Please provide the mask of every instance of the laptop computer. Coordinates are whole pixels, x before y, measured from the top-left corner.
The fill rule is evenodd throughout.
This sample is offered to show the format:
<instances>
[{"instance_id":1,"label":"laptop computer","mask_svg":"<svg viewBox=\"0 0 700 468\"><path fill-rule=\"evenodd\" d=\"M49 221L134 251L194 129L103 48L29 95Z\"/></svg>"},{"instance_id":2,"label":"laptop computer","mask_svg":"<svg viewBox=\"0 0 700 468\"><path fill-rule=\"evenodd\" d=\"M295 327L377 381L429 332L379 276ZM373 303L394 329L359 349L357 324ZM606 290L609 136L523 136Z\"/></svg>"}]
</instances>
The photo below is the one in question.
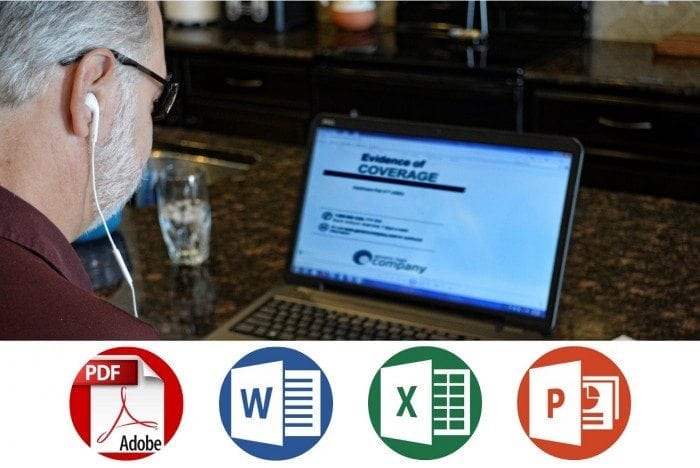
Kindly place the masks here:
<instances>
[{"instance_id":1,"label":"laptop computer","mask_svg":"<svg viewBox=\"0 0 700 468\"><path fill-rule=\"evenodd\" d=\"M326 114L319 114L311 124L306 168L286 270L284 285L269 291L207 337L211 339L531 339L541 339L554 328L583 157L583 147L573 138Z\"/></svg>"}]
</instances>

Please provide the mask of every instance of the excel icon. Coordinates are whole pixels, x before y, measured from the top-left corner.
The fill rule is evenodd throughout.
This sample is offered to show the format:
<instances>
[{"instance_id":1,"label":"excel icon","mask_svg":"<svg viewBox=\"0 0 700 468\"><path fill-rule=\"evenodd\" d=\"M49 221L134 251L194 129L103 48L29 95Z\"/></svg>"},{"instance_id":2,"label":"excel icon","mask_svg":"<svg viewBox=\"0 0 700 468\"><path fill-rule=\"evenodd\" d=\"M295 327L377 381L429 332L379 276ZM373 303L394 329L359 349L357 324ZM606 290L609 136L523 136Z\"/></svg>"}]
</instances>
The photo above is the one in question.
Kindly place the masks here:
<instances>
[{"instance_id":1,"label":"excel icon","mask_svg":"<svg viewBox=\"0 0 700 468\"><path fill-rule=\"evenodd\" d=\"M368 401L369 415L374 429L385 444L398 453L409 458L426 460L441 458L454 452L467 442L476 429L481 415L482 401L479 384L468 365L454 354L436 347L415 347L400 352L389 359L376 374L371 384Z\"/></svg>"}]
</instances>

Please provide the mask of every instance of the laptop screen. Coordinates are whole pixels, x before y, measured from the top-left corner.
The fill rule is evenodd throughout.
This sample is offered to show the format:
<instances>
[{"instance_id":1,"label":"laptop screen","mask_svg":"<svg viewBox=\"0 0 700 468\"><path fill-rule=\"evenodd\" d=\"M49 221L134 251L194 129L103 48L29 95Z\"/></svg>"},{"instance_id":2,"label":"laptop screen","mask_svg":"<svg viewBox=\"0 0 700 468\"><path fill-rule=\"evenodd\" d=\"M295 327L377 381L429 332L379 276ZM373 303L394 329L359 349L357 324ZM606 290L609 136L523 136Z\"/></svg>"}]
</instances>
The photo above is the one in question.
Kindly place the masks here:
<instances>
[{"instance_id":1,"label":"laptop screen","mask_svg":"<svg viewBox=\"0 0 700 468\"><path fill-rule=\"evenodd\" d=\"M542 318L546 315L552 289L560 286L554 276L572 164L572 154L563 151L372 131L319 126L312 142L304 197L300 212L296 243L290 259L290 269L295 275L442 302L474 307L503 314Z\"/></svg>"}]
</instances>

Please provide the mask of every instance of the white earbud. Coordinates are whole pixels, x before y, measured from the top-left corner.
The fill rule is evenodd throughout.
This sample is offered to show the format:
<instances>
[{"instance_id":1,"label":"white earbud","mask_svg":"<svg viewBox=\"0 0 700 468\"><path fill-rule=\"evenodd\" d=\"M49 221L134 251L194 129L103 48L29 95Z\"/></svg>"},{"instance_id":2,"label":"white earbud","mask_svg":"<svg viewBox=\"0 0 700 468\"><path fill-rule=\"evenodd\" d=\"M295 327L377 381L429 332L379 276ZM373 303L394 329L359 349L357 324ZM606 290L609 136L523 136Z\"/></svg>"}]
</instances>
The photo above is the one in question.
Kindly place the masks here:
<instances>
[{"instance_id":1,"label":"white earbud","mask_svg":"<svg viewBox=\"0 0 700 468\"><path fill-rule=\"evenodd\" d=\"M85 103L92 113L92 118L90 126L91 160L92 184L94 200L97 210L110 243L112 247L112 252L125 279L131 291L134 315L138 318L138 313L136 301L136 297L132 278L124 260L120 252L116 246L110 233L107 223L100 206L98 199L95 178L95 145L97 140L99 125L100 111L99 104L96 97L93 93L88 93L85 99Z\"/></svg>"},{"instance_id":2,"label":"white earbud","mask_svg":"<svg viewBox=\"0 0 700 468\"><path fill-rule=\"evenodd\" d=\"M85 103L92 113L91 128L91 143L95 144L98 134L100 113L99 104L96 97L93 93L88 93L85 99Z\"/></svg>"}]
</instances>

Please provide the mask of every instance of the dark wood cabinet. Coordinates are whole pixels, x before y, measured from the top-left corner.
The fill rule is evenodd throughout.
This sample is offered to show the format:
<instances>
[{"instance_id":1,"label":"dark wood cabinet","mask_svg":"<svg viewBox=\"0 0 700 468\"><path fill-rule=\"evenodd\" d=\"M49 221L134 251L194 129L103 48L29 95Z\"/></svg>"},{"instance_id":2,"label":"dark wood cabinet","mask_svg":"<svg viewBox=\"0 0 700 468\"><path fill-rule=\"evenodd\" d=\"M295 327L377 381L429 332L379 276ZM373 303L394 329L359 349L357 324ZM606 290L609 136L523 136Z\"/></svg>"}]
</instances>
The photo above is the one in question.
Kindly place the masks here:
<instances>
[{"instance_id":1,"label":"dark wood cabinet","mask_svg":"<svg viewBox=\"0 0 700 468\"><path fill-rule=\"evenodd\" d=\"M521 131L522 127L523 106L522 83L517 77L500 75L482 75L471 73L435 73L377 67L341 66L321 63L314 67L312 74L313 112L333 112L345 114L351 113L361 115L470 126L494 128Z\"/></svg>"},{"instance_id":2,"label":"dark wood cabinet","mask_svg":"<svg viewBox=\"0 0 700 468\"><path fill-rule=\"evenodd\" d=\"M371 40L373 49L344 50L340 35L332 28L310 29L283 35L263 35L213 28L203 31L170 29L166 58L169 69L181 84L181 94L166 124L232 135L299 144L306 143L309 122L317 112L329 112L518 131L526 131L573 136L583 143L586 154L583 170L583 185L696 200L700 199L700 105L693 65L653 60L650 45L592 41L574 42L554 53L548 41L532 36L521 47L552 57L525 68L512 67L521 43L492 41L488 49L452 44L433 37L429 49L421 50L425 37L396 30L381 30L359 38Z\"/></svg>"},{"instance_id":3,"label":"dark wood cabinet","mask_svg":"<svg viewBox=\"0 0 700 468\"><path fill-rule=\"evenodd\" d=\"M184 111L181 119L182 125L191 128L215 131L237 136L260 138L302 144L306 138L307 127L311 117L309 68L308 63L301 63L285 59L276 59L268 57L254 57L231 54L190 53L182 54L182 104Z\"/></svg>"},{"instance_id":4,"label":"dark wood cabinet","mask_svg":"<svg viewBox=\"0 0 700 468\"><path fill-rule=\"evenodd\" d=\"M177 70L181 84L181 94L175 116L169 123L190 128L215 131L234 135L296 143L305 143L311 117L319 112L354 113L371 116L521 131L523 127L523 79L511 74L448 73L442 72L425 73L417 69L405 70L388 67L338 66L319 62L315 63L246 55L171 51L167 58L172 70Z\"/></svg>"},{"instance_id":5,"label":"dark wood cabinet","mask_svg":"<svg viewBox=\"0 0 700 468\"><path fill-rule=\"evenodd\" d=\"M309 90L308 67L303 65L231 56L222 57L200 56L192 56L185 59L185 67L187 71L187 93L190 98L212 99L253 104L283 108L305 110L309 110Z\"/></svg>"},{"instance_id":6,"label":"dark wood cabinet","mask_svg":"<svg viewBox=\"0 0 700 468\"><path fill-rule=\"evenodd\" d=\"M586 150L583 177L583 183L587 185L698 200L700 183L700 106L688 99L675 99L671 96L638 95L634 96L603 92L547 88L535 90L532 94L531 131L569 135L580 139Z\"/></svg>"}]
</instances>

